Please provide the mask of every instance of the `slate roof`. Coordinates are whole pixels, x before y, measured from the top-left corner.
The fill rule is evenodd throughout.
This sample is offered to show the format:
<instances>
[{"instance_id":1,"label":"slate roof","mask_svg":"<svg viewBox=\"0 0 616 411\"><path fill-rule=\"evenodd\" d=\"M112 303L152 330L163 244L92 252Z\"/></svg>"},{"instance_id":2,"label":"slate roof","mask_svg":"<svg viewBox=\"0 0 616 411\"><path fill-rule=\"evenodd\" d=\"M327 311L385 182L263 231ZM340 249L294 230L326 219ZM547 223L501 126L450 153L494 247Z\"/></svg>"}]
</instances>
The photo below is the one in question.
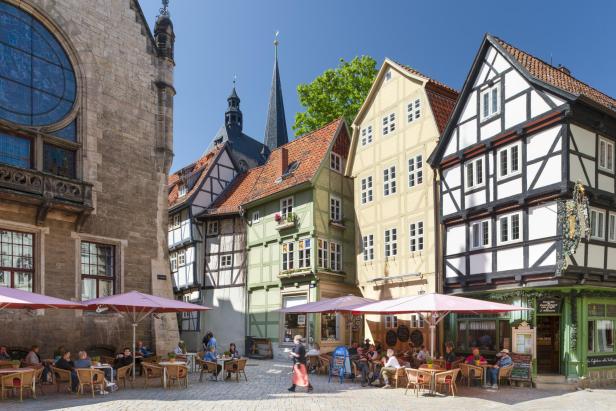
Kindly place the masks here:
<instances>
[{"instance_id":1,"label":"slate roof","mask_svg":"<svg viewBox=\"0 0 616 411\"><path fill-rule=\"evenodd\" d=\"M582 95L601 105L611 110L616 111L616 99L613 98L576 78L559 68L555 67L532 55L513 46L499 38L494 36L487 37L497 44L525 69L530 75L536 79L572 94L578 96Z\"/></svg>"},{"instance_id":2,"label":"slate roof","mask_svg":"<svg viewBox=\"0 0 616 411\"><path fill-rule=\"evenodd\" d=\"M273 74L266 125L264 143L270 151L288 142L288 137L286 121L283 100L279 70L278 66L277 49L276 52Z\"/></svg>"},{"instance_id":3,"label":"slate roof","mask_svg":"<svg viewBox=\"0 0 616 411\"><path fill-rule=\"evenodd\" d=\"M241 132L233 133L223 124L218 131L207 150L212 150L216 147L216 143L222 136L222 142L227 144L229 148L237 151L250 158L254 159L259 164L264 164L265 157L263 154L264 144Z\"/></svg>"},{"instance_id":4,"label":"slate roof","mask_svg":"<svg viewBox=\"0 0 616 411\"><path fill-rule=\"evenodd\" d=\"M237 212L240 205L249 203L267 197L303 183L310 182L317 172L321 163L326 156L333 139L338 135L337 131L342 127L342 132L347 132L343 119L338 119L319 129L298 138L272 151L266 164L252 169L237 177L235 181L228 187L214 203L207 214L223 214ZM278 181L281 174L280 163L282 148L286 149L288 153L288 164L298 161L298 167L290 176Z\"/></svg>"},{"instance_id":5,"label":"slate roof","mask_svg":"<svg viewBox=\"0 0 616 411\"><path fill-rule=\"evenodd\" d=\"M219 154L224 148L224 144L215 147L207 152L195 162L175 172L168 177L168 204L169 208L176 207L187 202L199 187L211 168ZM179 198L179 187L181 183L188 184L187 194Z\"/></svg>"}]
</instances>

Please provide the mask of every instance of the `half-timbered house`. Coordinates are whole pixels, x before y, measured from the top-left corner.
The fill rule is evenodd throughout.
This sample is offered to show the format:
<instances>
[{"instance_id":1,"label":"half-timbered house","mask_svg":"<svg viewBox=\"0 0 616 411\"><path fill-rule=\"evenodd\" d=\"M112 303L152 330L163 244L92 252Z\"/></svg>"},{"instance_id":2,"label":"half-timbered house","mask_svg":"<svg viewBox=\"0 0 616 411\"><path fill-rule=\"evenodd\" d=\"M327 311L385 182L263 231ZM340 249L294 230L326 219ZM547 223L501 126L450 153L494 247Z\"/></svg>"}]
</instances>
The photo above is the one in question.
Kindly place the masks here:
<instances>
[{"instance_id":1,"label":"half-timbered house","mask_svg":"<svg viewBox=\"0 0 616 411\"><path fill-rule=\"evenodd\" d=\"M444 290L448 293L469 294L484 298L508 301L534 308L531 314L483 317L470 315L451 317L450 338L457 341L460 351L468 351L474 344L490 354L504 348L517 352L527 351L533 354L535 374L558 374L570 379L582 377L600 378L616 361L616 350L612 342L616 308L616 224L614 145L616 138L616 100L577 79L564 67L555 67L495 37L486 35L475 59L451 118L429 162L440 173L441 221L444 226L443 245ZM590 238L582 240L574 255L568 258L563 252L563 238L572 234L561 226L565 200L571 198L574 185L578 181L583 184L590 203ZM523 320L527 320L535 337L512 339L512 326L516 326ZM561 270L565 257L570 265Z\"/></svg>"}]
</instances>

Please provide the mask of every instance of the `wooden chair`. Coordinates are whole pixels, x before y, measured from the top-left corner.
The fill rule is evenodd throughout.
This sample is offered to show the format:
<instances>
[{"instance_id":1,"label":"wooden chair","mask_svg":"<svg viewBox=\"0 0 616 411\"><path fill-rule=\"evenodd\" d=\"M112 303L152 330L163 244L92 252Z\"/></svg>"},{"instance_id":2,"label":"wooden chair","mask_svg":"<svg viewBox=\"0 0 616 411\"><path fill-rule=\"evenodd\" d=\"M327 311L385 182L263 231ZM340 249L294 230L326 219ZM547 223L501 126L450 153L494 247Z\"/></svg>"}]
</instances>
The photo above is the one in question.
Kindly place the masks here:
<instances>
[{"instance_id":1,"label":"wooden chair","mask_svg":"<svg viewBox=\"0 0 616 411\"><path fill-rule=\"evenodd\" d=\"M399 380L407 378L406 377L406 375L405 368L398 368L395 373L393 379L394 377L395 384L395 388L399 388L398 387Z\"/></svg>"},{"instance_id":2,"label":"wooden chair","mask_svg":"<svg viewBox=\"0 0 616 411\"><path fill-rule=\"evenodd\" d=\"M418 381L417 383L417 387L418 393L420 389L426 390L426 389L430 390L433 374L430 372L419 369L418 370L417 377Z\"/></svg>"},{"instance_id":3,"label":"wooden chair","mask_svg":"<svg viewBox=\"0 0 616 411\"><path fill-rule=\"evenodd\" d=\"M499 369L498 377L499 383L500 384L502 380L505 380L511 387L511 374L513 369L513 365L508 365L510 366L503 367Z\"/></svg>"},{"instance_id":4,"label":"wooden chair","mask_svg":"<svg viewBox=\"0 0 616 411\"><path fill-rule=\"evenodd\" d=\"M34 397L36 398L35 394L39 392L43 394L45 394L43 388L44 382L42 378L44 367L40 367L40 368L34 370L34 378L36 382L35 386L35 390Z\"/></svg>"},{"instance_id":5,"label":"wooden chair","mask_svg":"<svg viewBox=\"0 0 616 411\"><path fill-rule=\"evenodd\" d=\"M169 388L177 382L181 387L183 381L184 388L188 388L188 367L184 365L178 365L170 365L166 366L167 372L167 377L169 382L168 386Z\"/></svg>"},{"instance_id":6,"label":"wooden chair","mask_svg":"<svg viewBox=\"0 0 616 411\"><path fill-rule=\"evenodd\" d=\"M196 357L195 359L197 363L200 367L200 374L199 381L202 382L204 373L205 374L209 374L216 375L217 373L217 363L212 362L203 360L203 359Z\"/></svg>"},{"instance_id":7,"label":"wooden chair","mask_svg":"<svg viewBox=\"0 0 616 411\"><path fill-rule=\"evenodd\" d=\"M478 380L480 384L483 380L483 376L484 368L470 364L460 363L460 367L462 379L466 380L468 386L471 387L471 380Z\"/></svg>"},{"instance_id":8,"label":"wooden chair","mask_svg":"<svg viewBox=\"0 0 616 411\"><path fill-rule=\"evenodd\" d=\"M132 365L126 365L126 366L118 368L116 371L116 379L119 388L119 384L121 380L122 381L124 389L126 386L127 381L128 381L132 389L132 380L130 377L132 374Z\"/></svg>"},{"instance_id":9,"label":"wooden chair","mask_svg":"<svg viewBox=\"0 0 616 411\"><path fill-rule=\"evenodd\" d=\"M239 383L239 378L242 373L245 378L245 381L247 381L247 377L245 371L247 360L246 358L241 358L225 364L224 371L228 373L235 374L236 380Z\"/></svg>"},{"instance_id":10,"label":"wooden chair","mask_svg":"<svg viewBox=\"0 0 616 411\"><path fill-rule=\"evenodd\" d=\"M457 377L460 370L459 368L451 369L452 370L436 373L435 378L435 383L437 387L444 387L442 386L448 387L447 392L451 392L452 396L454 396L457 389L456 382Z\"/></svg>"},{"instance_id":11,"label":"wooden chair","mask_svg":"<svg viewBox=\"0 0 616 411\"><path fill-rule=\"evenodd\" d=\"M72 384L72 378L71 371L62 369L52 366L51 368L52 370L53 380L57 387L57 392L60 392L60 388L61 384L66 383L69 389L71 388Z\"/></svg>"},{"instance_id":12,"label":"wooden chair","mask_svg":"<svg viewBox=\"0 0 616 411\"><path fill-rule=\"evenodd\" d=\"M411 387L418 397L419 378L418 377L419 370L418 369L410 368L406 368L403 370L405 370L407 378L407 384L405 392L405 396Z\"/></svg>"},{"instance_id":13,"label":"wooden chair","mask_svg":"<svg viewBox=\"0 0 616 411\"><path fill-rule=\"evenodd\" d=\"M0 385L2 392L1 398L5 400L5 391L13 392L19 390L20 403L23 399L23 395L24 391L29 391L34 399L36 395L34 388L35 370L31 370L29 371L24 371L2 376L0 379Z\"/></svg>"},{"instance_id":14,"label":"wooden chair","mask_svg":"<svg viewBox=\"0 0 616 411\"><path fill-rule=\"evenodd\" d=\"M98 387L100 392L104 391L105 385L105 376L102 370L87 368L79 368L74 371L76 371L79 384L78 389L78 394L84 394L84 387L90 387L93 399L95 395L95 388Z\"/></svg>"},{"instance_id":15,"label":"wooden chair","mask_svg":"<svg viewBox=\"0 0 616 411\"><path fill-rule=\"evenodd\" d=\"M310 369L314 369L318 375L323 371L324 367L320 356L318 355L310 355L312 356L308 356L308 368Z\"/></svg>"},{"instance_id":16,"label":"wooden chair","mask_svg":"<svg viewBox=\"0 0 616 411\"><path fill-rule=\"evenodd\" d=\"M148 386L148 381L151 379L159 379L162 385L164 385L163 378L163 367L153 364L146 363L142 363L144 375L145 375L144 388Z\"/></svg>"}]
</instances>

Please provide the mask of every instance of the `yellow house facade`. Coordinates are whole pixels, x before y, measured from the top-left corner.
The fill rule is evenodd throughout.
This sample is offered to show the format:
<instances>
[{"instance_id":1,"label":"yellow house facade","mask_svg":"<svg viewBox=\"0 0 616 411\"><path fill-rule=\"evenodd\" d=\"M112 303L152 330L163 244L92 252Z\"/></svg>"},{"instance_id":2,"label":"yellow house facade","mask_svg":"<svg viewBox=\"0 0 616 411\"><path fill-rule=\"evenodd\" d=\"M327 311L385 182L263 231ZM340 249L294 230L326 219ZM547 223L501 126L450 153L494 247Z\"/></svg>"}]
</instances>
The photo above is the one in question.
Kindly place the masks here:
<instances>
[{"instance_id":1,"label":"yellow house facade","mask_svg":"<svg viewBox=\"0 0 616 411\"><path fill-rule=\"evenodd\" d=\"M371 89L352 126L352 141L346 172L354 181L354 202L356 217L357 278L359 287L365 297L379 300L439 291L438 276L440 252L440 227L438 221L438 194L435 174L426 161L436 145L457 98L455 90L408 67L386 58ZM407 350L409 341L418 346L427 341L428 331L419 317L414 315L368 316L366 333L384 346Z\"/></svg>"}]
</instances>

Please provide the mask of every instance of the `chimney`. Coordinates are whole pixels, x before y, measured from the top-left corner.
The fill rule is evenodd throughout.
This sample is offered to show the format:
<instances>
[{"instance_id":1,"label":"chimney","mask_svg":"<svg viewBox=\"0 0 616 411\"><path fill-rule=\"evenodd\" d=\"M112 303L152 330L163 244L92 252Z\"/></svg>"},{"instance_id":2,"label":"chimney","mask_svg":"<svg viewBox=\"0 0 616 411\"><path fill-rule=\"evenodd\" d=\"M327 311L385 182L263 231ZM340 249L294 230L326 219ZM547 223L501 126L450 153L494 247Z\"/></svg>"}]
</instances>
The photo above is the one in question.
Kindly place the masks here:
<instances>
[{"instance_id":1,"label":"chimney","mask_svg":"<svg viewBox=\"0 0 616 411\"><path fill-rule=\"evenodd\" d=\"M285 147L281 147L280 150L280 173L281 177L284 174L288 167L288 149Z\"/></svg>"},{"instance_id":2,"label":"chimney","mask_svg":"<svg viewBox=\"0 0 616 411\"><path fill-rule=\"evenodd\" d=\"M558 68L557 69L562 72L570 76L571 76L571 72L568 68L564 66L559 64Z\"/></svg>"}]
</instances>

